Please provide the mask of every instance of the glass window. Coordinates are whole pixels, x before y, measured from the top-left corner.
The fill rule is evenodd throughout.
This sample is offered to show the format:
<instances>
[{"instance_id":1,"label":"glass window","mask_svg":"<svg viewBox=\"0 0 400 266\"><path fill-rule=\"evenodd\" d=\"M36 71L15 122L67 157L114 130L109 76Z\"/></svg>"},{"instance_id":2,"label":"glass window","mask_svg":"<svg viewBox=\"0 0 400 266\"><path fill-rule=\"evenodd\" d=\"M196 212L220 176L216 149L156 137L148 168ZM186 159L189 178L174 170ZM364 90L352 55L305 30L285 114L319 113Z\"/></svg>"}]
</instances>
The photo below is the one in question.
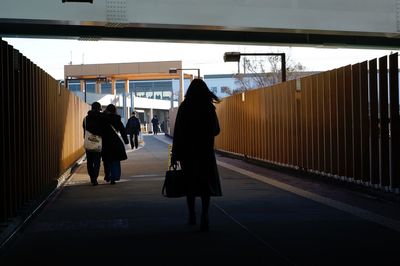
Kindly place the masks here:
<instances>
[{"instance_id":1,"label":"glass window","mask_svg":"<svg viewBox=\"0 0 400 266\"><path fill-rule=\"evenodd\" d=\"M75 82L77 81L73 82L71 81L69 82L68 83L68 89L71 91L80 91L80 82Z\"/></svg>"},{"instance_id":2,"label":"glass window","mask_svg":"<svg viewBox=\"0 0 400 266\"><path fill-rule=\"evenodd\" d=\"M154 94L154 98L157 99L162 99L162 91L155 91Z\"/></svg>"},{"instance_id":3,"label":"glass window","mask_svg":"<svg viewBox=\"0 0 400 266\"><path fill-rule=\"evenodd\" d=\"M116 84L116 94L123 94L125 91L125 82L123 81L117 81Z\"/></svg>"},{"instance_id":4,"label":"glass window","mask_svg":"<svg viewBox=\"0 0 400 266\"><path fill-rule=\"evenodd\" d=\"M95 83L91 82L87 82L86 85L86 92L89 93L96 93L96 88Z\"/></svg>"},{"instance_id":5,"label":"glass window","mask_svg":"<svg viewBox=\"0 0 400 266\"><path fill-rule=\"evenodd\" d=\"M112 83L110 82L108 83L105 82L100 84L101 86L101 94L112 94Z\"/></svg>"},{"instance_id":6,"label":"glass window","mask_svg":"<svg viewBox=\"0 0 400 266\"><path fill-rule=\"evenodd\" d=\"M146 94L146 98L151 98L149 99L154 98L154 94L153 91L147 91Z\"/></svg>"},{"instance_id":7,"label":"glass window","mask_svg":"<svg viewBox=\"0 0 400 266\"><path fill-rule=\"evenodd\" d=\"M137 91L136 94L137 97L140 97L145 98L146 97L146 93L142 91Z\"/></svg>"},{"instance_id":8,"label":"glass window","mask_svg":"<svg viewBox=\"0 0 400 266\"><path fill-rule=\"evenodd\" d=\"M163 91L162 94L162 99L165 100L171 100L171 98L172 92L170 91Z\"/></svg>"}]
</instances>

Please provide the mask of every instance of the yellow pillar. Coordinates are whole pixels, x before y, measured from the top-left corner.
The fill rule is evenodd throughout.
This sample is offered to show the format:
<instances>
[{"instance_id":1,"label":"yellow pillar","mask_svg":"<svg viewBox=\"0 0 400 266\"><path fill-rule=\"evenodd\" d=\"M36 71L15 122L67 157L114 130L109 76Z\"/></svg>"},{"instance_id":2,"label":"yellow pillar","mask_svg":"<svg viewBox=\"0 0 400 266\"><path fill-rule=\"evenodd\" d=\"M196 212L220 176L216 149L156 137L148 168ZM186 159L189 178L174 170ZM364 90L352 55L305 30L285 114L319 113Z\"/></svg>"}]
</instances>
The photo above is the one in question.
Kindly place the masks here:
<instances>
[{"instance_id":1,"label":"yellow pillar","mask_svg":"<svg viewBox=\"0 0 400 266\"><path fill-rule=\"evenodd\" d=\"M125 92L128 96L129 92L129 80L125 80Z\"/></svg>"},{"instance_id":2,"label":"yellow pillar","mask_svg":"<svg viewBox=\"0 0 400 266\"><path fill-rule=\"evenodd\" d=\"M113 78L111 81L112 85L111 86L112 94L115 95L116 93L116 80Z\"/></svg>"},{"instance_id":3,"label":"yellow pillar","mask_svg":"<svg viewBox=\"0 0 400 266\"><path fill-rule=\"evenodd\" d=\"M85 81L84 80L80 80L80 90L82 93L85 89L86 91L85 85Z\"/></svg>"},{"instance_id":4,"label":"yellow pillar","mask_svg":"<svg viewBox=\"0 0 400 266\"><path fill-rule=\"evenodd\" d=\"M101 83L96 80L95 86L95 90L97 94L100 94L101 92Z\"/></svg>"}]
</instances>

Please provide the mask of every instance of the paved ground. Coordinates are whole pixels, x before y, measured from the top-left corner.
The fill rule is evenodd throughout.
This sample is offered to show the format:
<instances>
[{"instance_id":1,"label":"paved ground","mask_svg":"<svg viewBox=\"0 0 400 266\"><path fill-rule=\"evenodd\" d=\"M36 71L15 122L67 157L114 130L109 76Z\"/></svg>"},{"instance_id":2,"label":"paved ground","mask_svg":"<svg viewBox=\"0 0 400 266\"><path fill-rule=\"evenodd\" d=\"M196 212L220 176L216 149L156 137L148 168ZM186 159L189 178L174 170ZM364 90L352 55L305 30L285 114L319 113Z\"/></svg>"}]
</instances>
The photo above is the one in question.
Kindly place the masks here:
<instances>
[{"instance_id":1,"label":"paved ground","mask_svg":"<svg viewBox=\"0 0 400 266\"><path fill-rule=\"evenodd\" d=\"M400 239L400 205L313 180L298 178L229 158L218 156L220 173L224 196L212 199L210 214L211 232L200 232L198 226L186 226L186 208L184 198L176 199L163 198L161 191L164 174L167 167L168 139L164 136L145 136L145 145L139 149L129 152L129 160L122 162L123 172L122 181L113 186L101 181L97 187L90 186L84 163L76 172L64 188L52 200L8 246L0 258L1 265L24 265L28 264L80 265L88 262L92 265L173 265L348 265L352 263L359 265L394 265L400 261L398 246Z\"/></svg>"}]
</instances>

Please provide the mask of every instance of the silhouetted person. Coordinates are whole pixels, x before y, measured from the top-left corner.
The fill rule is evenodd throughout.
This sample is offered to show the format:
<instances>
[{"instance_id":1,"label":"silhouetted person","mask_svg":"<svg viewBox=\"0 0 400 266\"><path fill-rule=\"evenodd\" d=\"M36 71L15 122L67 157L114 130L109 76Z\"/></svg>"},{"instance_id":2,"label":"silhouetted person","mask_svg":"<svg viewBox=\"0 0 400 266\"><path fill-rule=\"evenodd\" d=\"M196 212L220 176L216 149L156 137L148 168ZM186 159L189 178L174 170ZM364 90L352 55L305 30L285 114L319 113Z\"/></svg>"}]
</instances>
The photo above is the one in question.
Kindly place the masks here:
<instances>
[{"instance_id":1,"label":"silhouetted person","mask_svg":"<svg viewBox=\"0 0 400 266\"><path fill-rule=\"evenodd\" d=\"M101 112L101 105L97 102L93 102L91 106L91 110L88 111L87 116L83 119L84 138L85 136L85 129L94 135L103 136L104 116ZM90 180L93 186L98 185L97 179L99 174L100 165L101 159L101 151L94 151L86 150L87 170L90 177Z\"/></svg>"},{"instance_id":2,"label":"silhouetted person","mask_svg":"<svg viewBox=\"0 0 400 266\"><path fill-rule=\"evenodd\" d=\"M195 203L195 197L200 195L202 202L201 225L200 227L202 231L209 231L209 217L208 213L211 196L222 196L221 188L214 150L214 137L219 134L220 130L218 120L213 103L219 102L218 97L209 90L205 82L200 79L194 79L191 83L188 89L184 100L179 107L176 119L174 130L172 153L171 161L174 166L179 161L188 182L187 204L189 215L188 224L196 224Z\"/></svg>"},{"instance_id":3,"label":"silhouetted person","mask_svg":"<svg viewBox=\"0 0 400 266\"><path fill-rule=\"evenodd\" d=\"M114 182L120 180L121 172L121 166L120 161L128 159L127 157L124 144L122 142L118 134L119 131L126 145L129 143L124 126L121 121L121 117L117 113L116 107L112 104L109 104L104 112L105 116L105 120L107 124L104 128L102 157L104 164L105 178L104 178L107 182L111 181L111 185L116 183Z\"/></svg>"},{"instance_id":4,"label":"silhouetted person","mask_svg":"<svg viewBox=\"0 0 400 266\"><path fill-rule=\"evenodd\" d=\"M158 131L159 121L157 117L157 115L156 115L152 118L151 122L153 126L153 134L157 135Z\"/></svg>"},{"instance_id":5,"label":"silhouetted person","mask_svg":"<svg viewBox=\"0 0 400 266\"><path fill-rule=\"evenodd\" d=\"M162 121L160 125L161 132L163 132L164 134L165 130L165 121Z\"/></svg>"},{"instance_id":6,"label":"silhouetted person","mask_svg":"<svg viewBox=\"0 0 400 266\"><path fill-rule=\"evenodd\" d=\"M135 146L136 150L138 147L138 136L141 130L140 123L139 119L135 116L137 114L134 112L132 112L132 116L128 119L126 126L126 133L129 134L129 137L132 150Z\"/></svg>"}]
</instances>

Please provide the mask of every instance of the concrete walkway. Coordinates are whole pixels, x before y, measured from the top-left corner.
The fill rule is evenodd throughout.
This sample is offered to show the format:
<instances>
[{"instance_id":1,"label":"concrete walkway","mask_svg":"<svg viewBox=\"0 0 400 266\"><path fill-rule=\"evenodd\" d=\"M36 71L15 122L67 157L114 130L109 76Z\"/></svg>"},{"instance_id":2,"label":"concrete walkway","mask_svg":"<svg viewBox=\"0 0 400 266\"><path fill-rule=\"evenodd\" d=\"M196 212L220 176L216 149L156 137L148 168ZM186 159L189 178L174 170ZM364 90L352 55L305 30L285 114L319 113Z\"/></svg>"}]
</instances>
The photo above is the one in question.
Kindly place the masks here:
<instances>
[{"instance_id":1,"label":"concrete walkway","mask_svg":"<svg viewBox=\"0 0 400 266\"><path fill-rule=\"evenodd\" d=\"M400 238L400 205L311 180L301 179L225 157L218 156L219 166L224 197L213 198L210 213L210 232L199 232L199 226L186 226L186 207L184 198L174 199L165 198L160 194L167 165L168 145L169 139L162 135L144 137L145 145L128 153L129 159L122 163L123 178L115 185L106 184L100 176L100 186L90 186L85 164L81 165L65 186L12 242L3 252L0 265L37 265L41 264L68 265L161 265L348 265L353 262L359 265L392 265L400 261L398 246ZM200 213L200 200L196 205Z\"/></svg>"}]
</instances>

